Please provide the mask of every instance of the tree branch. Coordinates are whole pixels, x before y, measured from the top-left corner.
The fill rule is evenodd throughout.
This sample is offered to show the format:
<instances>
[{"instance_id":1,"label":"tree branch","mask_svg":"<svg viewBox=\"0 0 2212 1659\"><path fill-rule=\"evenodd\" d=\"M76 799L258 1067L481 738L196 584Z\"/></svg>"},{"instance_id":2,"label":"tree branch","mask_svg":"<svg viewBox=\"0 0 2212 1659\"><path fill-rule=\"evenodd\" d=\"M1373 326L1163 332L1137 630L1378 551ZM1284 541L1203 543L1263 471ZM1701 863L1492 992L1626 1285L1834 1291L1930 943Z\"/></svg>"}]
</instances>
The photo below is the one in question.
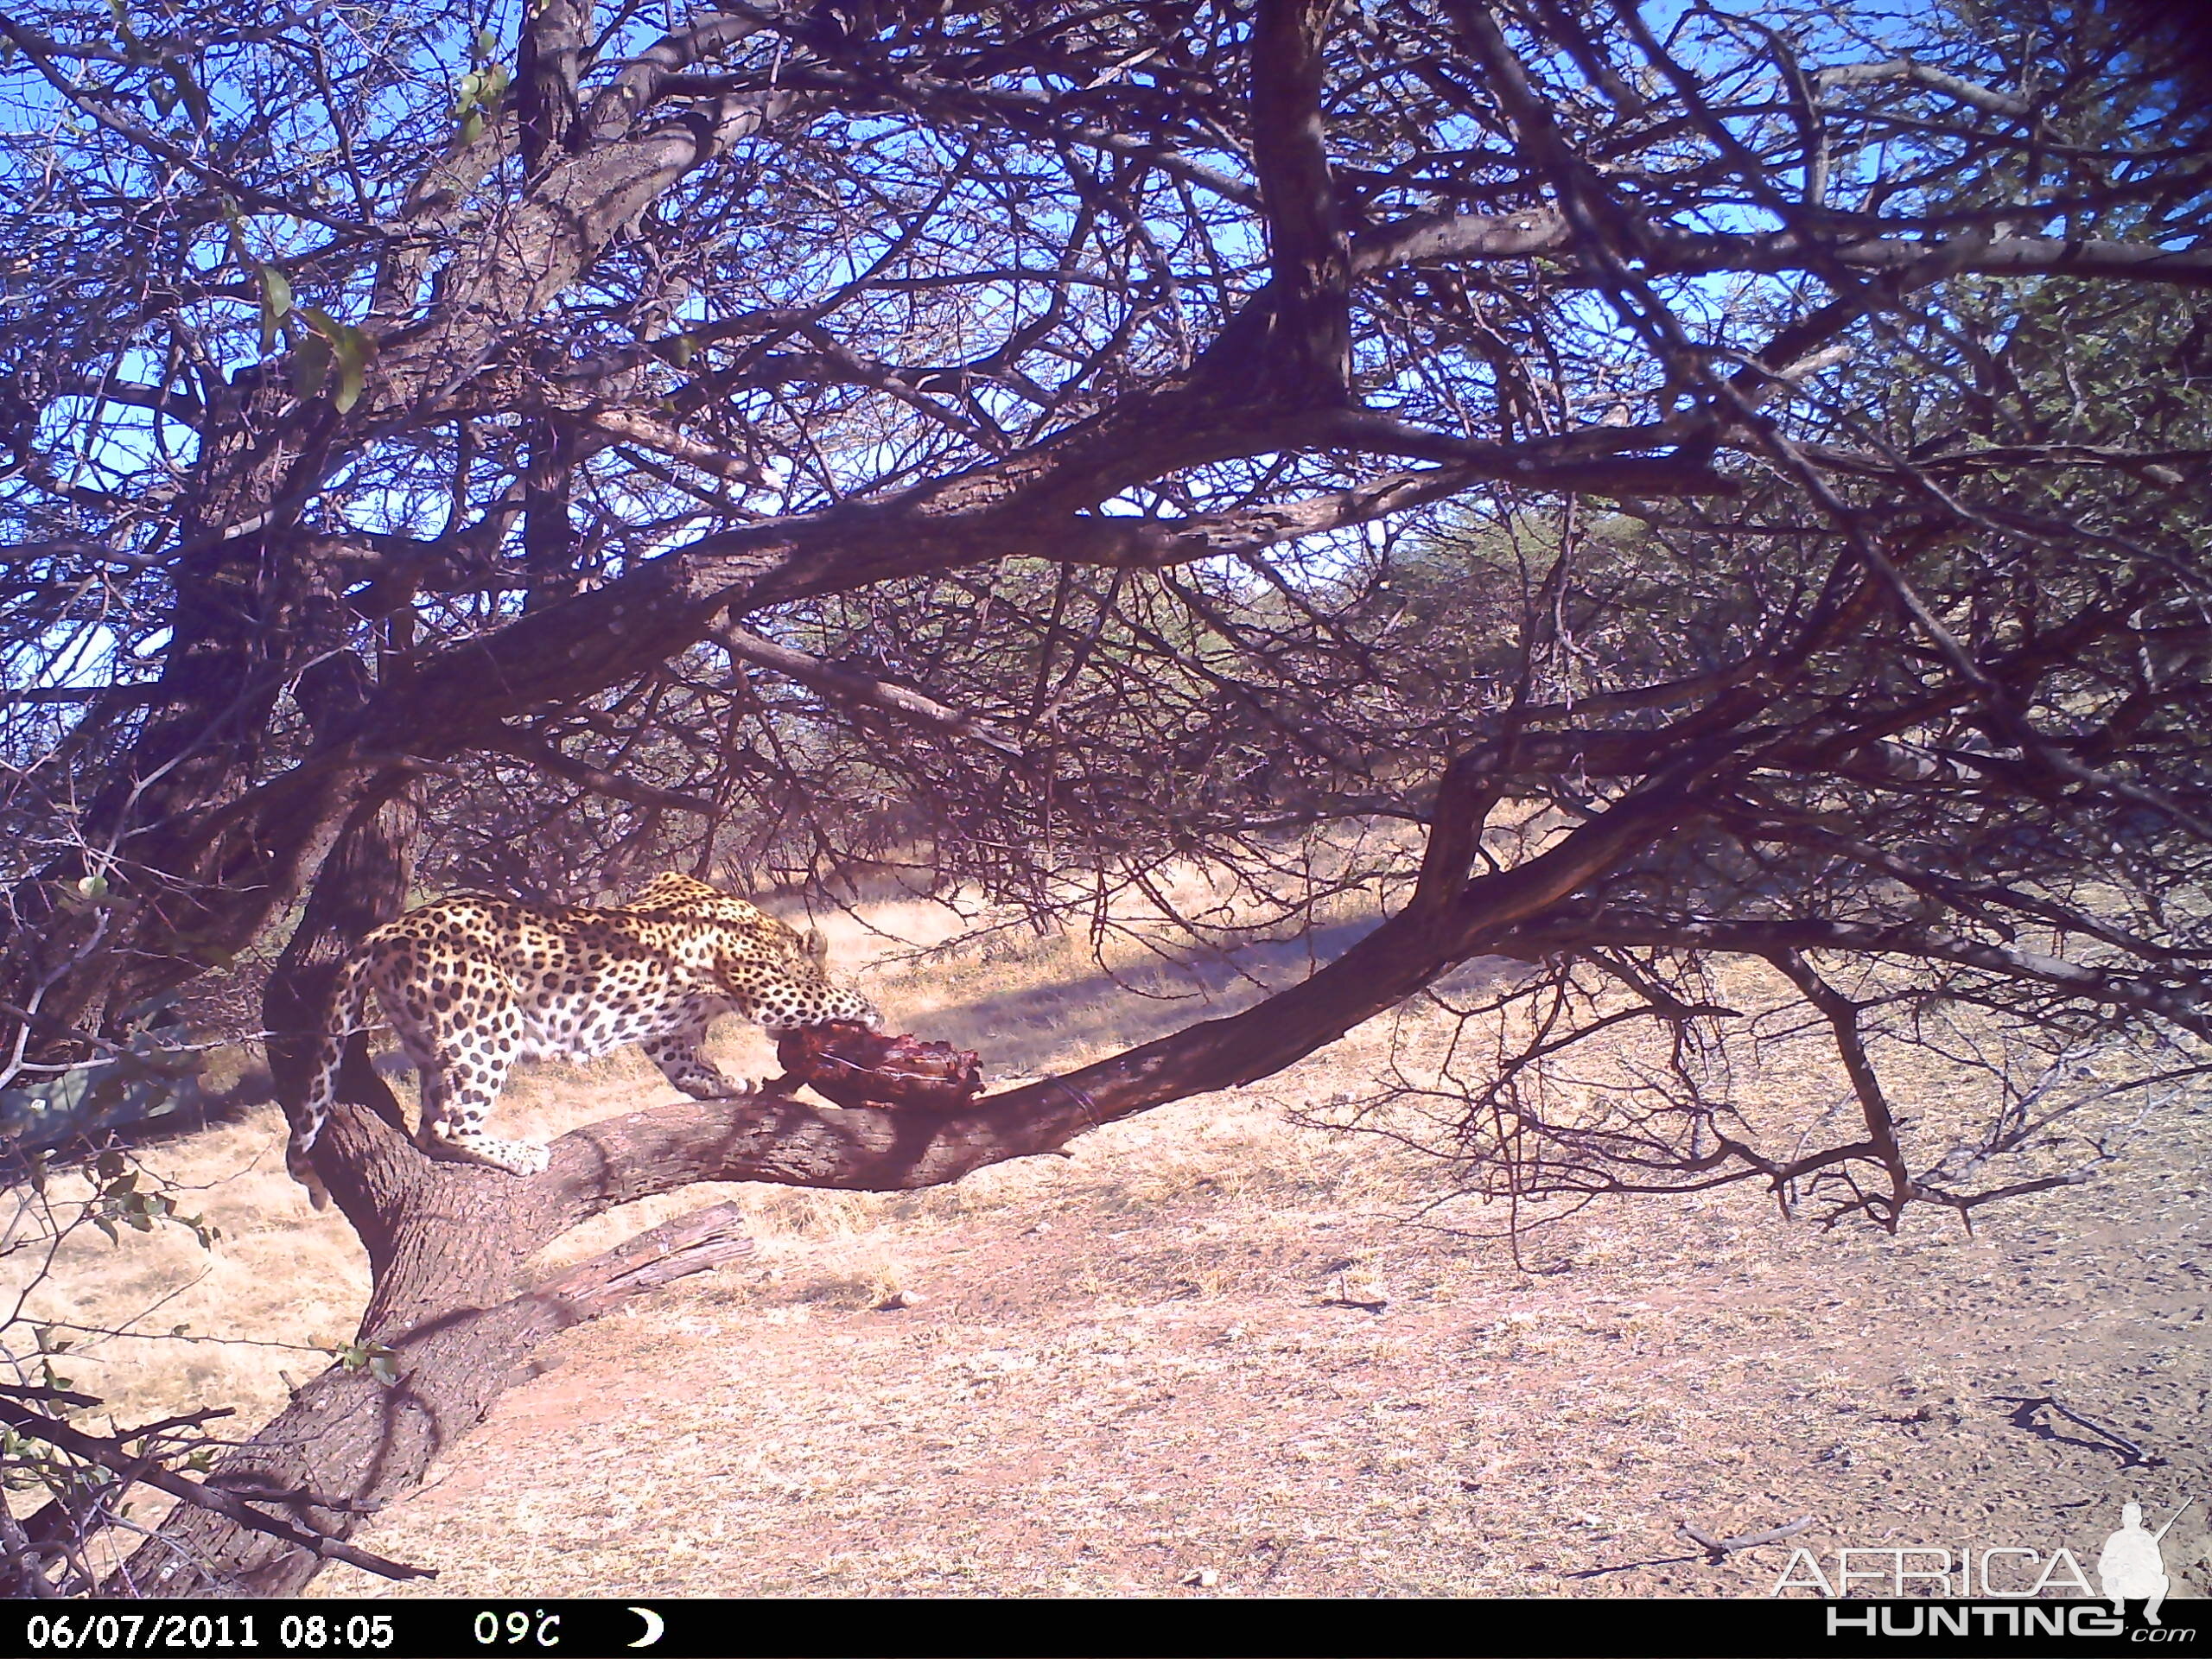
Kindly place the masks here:
<instances>
[{"instance_id":1,"label":"tree branch","mask_svg":"<svg viewBox=\"0 0 2212 1659\"><path fill-rule=\"evenodd\" d=\"M534 734L505 725L486 740L486 745L576 783L598 794L637 804L708 817L717 816L719 809L710 801L658 787L609 772L563 753L551 742Z\"/></svg>"},{"instance_id":2,"label":"tree branch","mask_svg":"<svg viewBox=\"0 0 2212 1659\"><path fill-rule=\"evenodd\" d=\"M308 1532L257 1510L229 1491L178 1475L149 1455L126 1452L121 1442L90 1436L61 1421L0 1399L0 1422L132 1481L152 1486L196 1508L219 1516L243 1528L283 1541L321 1559L340 1560L387 1578L400 1580L437 1577L436 1570L392 1561L319 1533Z\"/></svg>"},{"instance_id":3,"label":"tree branch","mask_svg":"<svg viewBox=\"0 0 2212 1659\"><path fill-rule=\"evenodd\" d=\"M2107 973L2017 946L1993 944L1918 925L1863 924L1818 918L1743 921L1694 916L1665 917L1620 909L1586 918L1541 918L1499 935L1491 946L1497 953L1531 960L1579 949L1632 947L1719 951L1765 957L1784 951L1829 950L1866 956L1894 955L1971 967L2012 980L2045 985L2085 1001L2152 1014L2212 1039L2212 988L2197 977L2160 983L2136 969L2123 974Z\"/></svg>"},{"instance_id":4,"label":"tree branch","mask_svg":"<svg viewBox=\"0 0 2212 1659\"><path fill-rule=\"evenodd\" d=\"M825 660L731 625L715 628L709 636L732 657L776 671L837 700L872 707L950 737L974 741L1016 760L1022 758L1021 745L988 721L847 664Z\"/></svg>"}]
</instances>

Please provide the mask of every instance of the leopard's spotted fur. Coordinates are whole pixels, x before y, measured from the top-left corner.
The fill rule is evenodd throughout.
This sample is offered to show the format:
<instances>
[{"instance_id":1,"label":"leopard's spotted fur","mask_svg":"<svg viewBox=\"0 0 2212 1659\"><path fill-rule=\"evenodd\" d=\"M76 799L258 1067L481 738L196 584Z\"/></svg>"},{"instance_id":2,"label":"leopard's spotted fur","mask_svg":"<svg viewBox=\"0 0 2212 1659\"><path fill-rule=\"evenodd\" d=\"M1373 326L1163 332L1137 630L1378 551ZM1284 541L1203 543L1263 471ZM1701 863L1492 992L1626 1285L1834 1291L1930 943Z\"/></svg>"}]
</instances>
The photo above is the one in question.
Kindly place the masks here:
<instances>
[{"instance_id":1,"label":"leopard's spotted fur","mask_svg":"<svg viewBox=\"0 0 2212 1659\"><path fill-rule=\"evenodd\" d=\"M707 1062L700 1049L709 1020L734 1010L776 1032L845 1020L877 1028L881 1018L866 999L826 977L827 944L816 931L802 935L753 904L684 875L662 874L621 906L551 908L487 897L457 897L422 907L368 933L341 965L304 1101L295 1112L287 1165L321 1202L324 1195L309 1157L328 1112L343 1044L359 1028L366 996L373 990L422 1085L418 1141L424 1148L529 1176L543 1171L549 1157L543 1146L488 1136L482 1127L516 1059L552 1054L590 1058L636 1040L675 1087L701 1100L745 1092Z\"/></svg>"}]
</instances>

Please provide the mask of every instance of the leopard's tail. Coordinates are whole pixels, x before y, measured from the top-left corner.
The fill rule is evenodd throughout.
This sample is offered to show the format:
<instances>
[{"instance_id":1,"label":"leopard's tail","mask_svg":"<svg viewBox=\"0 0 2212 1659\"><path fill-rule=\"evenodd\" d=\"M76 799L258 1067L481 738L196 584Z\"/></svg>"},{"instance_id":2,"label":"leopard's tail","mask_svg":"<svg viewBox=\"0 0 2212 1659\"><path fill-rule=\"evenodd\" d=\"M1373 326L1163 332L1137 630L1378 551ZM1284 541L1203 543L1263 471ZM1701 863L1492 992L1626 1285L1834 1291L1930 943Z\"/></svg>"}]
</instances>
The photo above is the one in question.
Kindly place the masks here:
<instances>
[{"instance_id":1,"label":"leopard's tail","mask_svg":"<svg viewBox=\"0 0 2212 1659\"><path fill-rule=\"evenodd\" d=\"M368 952L357 952L345 960L334 981L328 1012L318 1037L303 1100L295 1108L287 1102L291 1129L285 1158L289 1173L307 1188L315 1208L327 1208L330 1194L314 1167L311 1154L334 1100L335 1081L346 1042L362 1027L360 1017L368 988Z\"/></svg>"}]
</instances>

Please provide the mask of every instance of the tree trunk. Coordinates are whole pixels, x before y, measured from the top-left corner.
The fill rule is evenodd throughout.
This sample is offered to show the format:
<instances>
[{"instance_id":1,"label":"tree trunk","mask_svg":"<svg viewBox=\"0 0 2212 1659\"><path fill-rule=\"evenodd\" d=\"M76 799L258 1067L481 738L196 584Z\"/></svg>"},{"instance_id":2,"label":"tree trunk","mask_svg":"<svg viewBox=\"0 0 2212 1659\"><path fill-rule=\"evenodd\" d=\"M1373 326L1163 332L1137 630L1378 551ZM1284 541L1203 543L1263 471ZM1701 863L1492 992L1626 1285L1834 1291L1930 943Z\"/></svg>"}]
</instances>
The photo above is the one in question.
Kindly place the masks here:
<instances>
[{"instance_id":1,"label":"tree trunk","mask_svg":"<svg viewBox=\"0 0 2212 1659\"><path fill-rule=\"evenodd\" d=\"M219 810L269 767L274 709L293 681L343 644L350 617L296 531L298 508L323 466L334 420L326 404L302 404L279 382L239 390L207 412L205 456L192 505L178 529L185 550L176 566L173 635L146 726L86 812L77 849L55 860L14 895L24 944L6 986L6 1001L38 1005L34 1052L54 1057L69 1051L67 1028L117 1036L131 1006L237 954L298 890L302 871L241 824L221 822ZM83 918L55 909L54 889L111 861L105 949L82 955Z\"/></svg>"}]
</instances>

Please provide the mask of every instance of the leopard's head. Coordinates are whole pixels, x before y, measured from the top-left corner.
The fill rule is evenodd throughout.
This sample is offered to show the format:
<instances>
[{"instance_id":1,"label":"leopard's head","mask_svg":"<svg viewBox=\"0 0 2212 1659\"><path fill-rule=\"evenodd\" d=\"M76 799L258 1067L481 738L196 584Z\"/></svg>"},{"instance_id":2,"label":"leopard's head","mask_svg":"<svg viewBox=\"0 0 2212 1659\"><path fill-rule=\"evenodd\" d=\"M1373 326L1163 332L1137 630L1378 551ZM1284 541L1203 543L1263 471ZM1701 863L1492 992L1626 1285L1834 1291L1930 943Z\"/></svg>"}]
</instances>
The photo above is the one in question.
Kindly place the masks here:
<instances>
[{"instance_id":1,"label":"leopard's head","mask_svg":"<svg viewBox=\"0 0 2212 1659\"><path fill-rule=\"evenodd\" d=\"M741 982L735 987L752 1007L753 1018L766 1030L777 1033L840 1021L856 1023L873 1032L882 1027L883 1015L858 991L834 983L828 974L828 940L818 930L810 928L803 935L782 929L788 937L771 970L758 962L746 965L753 971L741 974Z\"/></svg>"}]
</instances>

